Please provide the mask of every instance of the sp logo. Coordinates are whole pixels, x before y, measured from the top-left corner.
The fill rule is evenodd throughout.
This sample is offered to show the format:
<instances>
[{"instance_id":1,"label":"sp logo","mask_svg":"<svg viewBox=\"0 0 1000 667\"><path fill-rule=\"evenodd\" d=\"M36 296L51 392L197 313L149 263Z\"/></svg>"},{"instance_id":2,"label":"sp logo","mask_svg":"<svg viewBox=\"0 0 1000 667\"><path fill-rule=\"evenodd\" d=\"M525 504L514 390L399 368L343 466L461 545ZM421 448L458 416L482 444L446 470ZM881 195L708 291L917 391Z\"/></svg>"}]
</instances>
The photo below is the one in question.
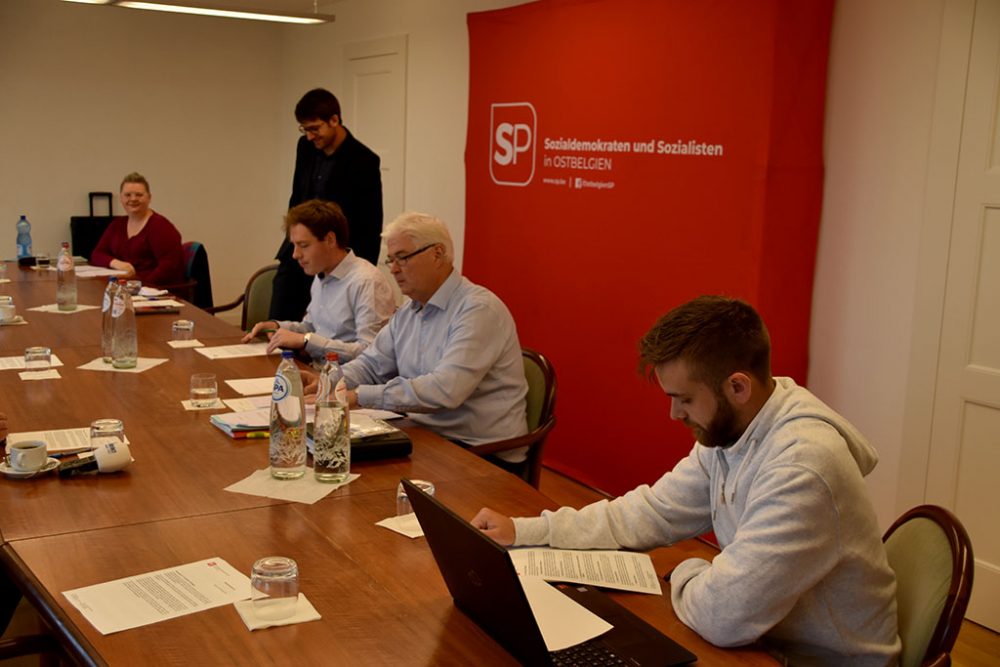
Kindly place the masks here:
<instances>
[{"instance_id":1,"label":"sp logo","mask_svg":"<svg viewBox=\"0 0 1000 667\"><path fill-rule=\"evenodd\" d=\"M493 182L500 185L525 186L531 182L535 167L537 117L534 108L529 102L501 103L491 105L491 115L490 172Z\"/></svg>"}]
</instances>

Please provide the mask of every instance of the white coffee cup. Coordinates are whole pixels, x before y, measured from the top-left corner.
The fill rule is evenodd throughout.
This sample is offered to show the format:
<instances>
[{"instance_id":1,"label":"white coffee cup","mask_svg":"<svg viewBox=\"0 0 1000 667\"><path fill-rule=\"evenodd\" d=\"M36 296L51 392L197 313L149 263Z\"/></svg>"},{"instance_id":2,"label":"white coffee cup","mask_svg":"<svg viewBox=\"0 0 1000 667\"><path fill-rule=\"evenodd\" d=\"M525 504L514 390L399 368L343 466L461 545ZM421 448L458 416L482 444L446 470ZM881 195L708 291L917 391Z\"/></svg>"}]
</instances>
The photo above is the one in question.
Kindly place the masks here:
<instances>
[{"instance_id":1,"label":"white coffee cup","mask_svg":"<svg viewBox=\"0 0 1000 667\"><path fill-rule=\"evenodd\" d=\"M8 464L15 470L21 472L35 472L44 466L47 460L47 444L43 441L24 441L7 445L7 454Z\"/></svg>"},{"instance_id":2,"label":"white coffee cup","mask_svg":"<svg viewBox=\"0 0 1000 667\"><path fill-rule=\"evenodd\" d=\"M12 303L0 303L0 321L5 322L12 322L16 317L16 306Z\"/></svg>"},{"instance_id":3,"label":"white coffee cup","mask_svg":"<svg viewBox=\"0 0 1000 667\"><path fill-rule=\"evenodd\" d=\"M98 470L102 473L109 473L119 471L127 467L132 461L128 444L125 441L109 440L97 446L93 453L98 465Z\"/></svg>"}]
</instances>

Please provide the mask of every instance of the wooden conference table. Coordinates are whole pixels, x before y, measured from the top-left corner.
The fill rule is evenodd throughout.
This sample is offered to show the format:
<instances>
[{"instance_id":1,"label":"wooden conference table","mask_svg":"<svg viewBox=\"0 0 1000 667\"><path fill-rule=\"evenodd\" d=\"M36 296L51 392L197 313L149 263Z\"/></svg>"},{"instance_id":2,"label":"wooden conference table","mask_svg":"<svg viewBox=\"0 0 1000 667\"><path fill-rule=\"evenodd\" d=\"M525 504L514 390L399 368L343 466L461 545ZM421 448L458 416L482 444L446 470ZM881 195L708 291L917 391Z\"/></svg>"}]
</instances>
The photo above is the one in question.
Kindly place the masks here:
<instances>
[{"instance_id":1,"label":"wooden conference table","mask_svg":"<svg viewBox=\"0 0 1000 667\"><path fill-rule=\"evenodd\" d=\"M20 355L28 345L47 345L63 362L59 380L22 381L14 370L0 371L3 410L14 432L79 427L106 416L123 419L135 462L124 473L59 478L53 474L26 480L0 478L0 565L55 631L69 655L82 664L513 664L515 659L454 606L424 539L412 540L373 524L395 512L395 489L401 477L433 480L440 500L468 518L485 504L512 515L532 515L555 504L524 482L423 429L409 428L415 449L409 458L354 464L360 478L311 506L223 491L225 487L267 466L267 440L232 440L208 423L209 412L183 410L191 372L208 371L218 374L221 398L237 396L223 380L272 375L277 365L273 356L211 361L193 350L168 347L172 320L181 317L195 321L195 336L208 346L238 343L241 333L234 327L187 304L180 314L138 316L139 355L170 360L141 374L89 371L76 368L100 355L100 310L90 310L67 315L26 310L55 300L55 274L20 270L8 263L10 283L0 284L0 294L10 294L28 325L0 327L0 356ZM301 588L323 618L319 621L249 632L231 605L105 636L100 634L62 595L63 591L218 556L247 574L253 561L265 555L287 555L299 562ZM614 592L612 596L699 656L699 664L775 664L766 654L751 650L723 650L712 647L679 622L669 606L669 587L664 583L664 597ZM692 555L712 558L710 547L691 541L652 553L656 569L661 575ZM105 282L97 279L78 280L79 303L99 305Z\"/></svg>"}]
</instances>

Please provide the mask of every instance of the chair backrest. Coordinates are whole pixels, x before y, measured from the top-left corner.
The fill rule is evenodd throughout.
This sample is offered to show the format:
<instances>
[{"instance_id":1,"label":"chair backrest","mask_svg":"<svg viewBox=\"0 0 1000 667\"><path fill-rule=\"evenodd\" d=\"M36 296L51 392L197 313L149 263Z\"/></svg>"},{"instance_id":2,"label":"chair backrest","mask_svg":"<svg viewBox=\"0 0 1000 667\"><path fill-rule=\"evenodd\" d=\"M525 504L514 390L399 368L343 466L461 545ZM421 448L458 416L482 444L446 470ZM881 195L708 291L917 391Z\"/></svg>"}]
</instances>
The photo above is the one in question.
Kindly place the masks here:
<instances>
[{"instance_id":1,"label":"chair backrest","mask_svg":"<svg viewBox=\"0 0 1000 667\"><path fill-rule=\"evenodd\" d=\"M210 308L214 305L209 266L206 251L202 243L195 241L189 241L182 244L185 260L185 279L192 283L190 301L196 306L203 309Z\"/></svg>"},{"instance_id":2,"label":"chair backrest","mask_svg":"<svg viewBox=\"0 0 1000 667\"><path fill-rule=\"evenodd\" d=\"M269 311L273 287L273 281L278 268L278 264L271 264L256 271L249 279L245 291L242 312L242 329L248 332L256 323L269 319Z\"/></svg>"},{"instance_id":3,"label":"chair backrest","mask_svg":"<svg viewBox=\"0 0 1000 667\"><path fill-rule=\"evenodd\" d=\"M924 505L909 510L890 527L883 538L890 565L896 574L898 626L902 644L900 667L916 667L945 657L944 665L957 637L971 594L974 565L971 541L960 521L950 512L938 506Z\"/></svg>"},{"instance_id":4,"label":"chair backrest","mask_svg":"<svg viewBox=\"0 0 1000 667\"><path fill-rule=\"evenodd\" d=\"M526 411L529 432L534 430L549 420L554 411L555 404L556 382L554 369L548 359L536 351L528 348L522 348L522 353L525 375L528 386Z\"/></svg>"}]
</instances>

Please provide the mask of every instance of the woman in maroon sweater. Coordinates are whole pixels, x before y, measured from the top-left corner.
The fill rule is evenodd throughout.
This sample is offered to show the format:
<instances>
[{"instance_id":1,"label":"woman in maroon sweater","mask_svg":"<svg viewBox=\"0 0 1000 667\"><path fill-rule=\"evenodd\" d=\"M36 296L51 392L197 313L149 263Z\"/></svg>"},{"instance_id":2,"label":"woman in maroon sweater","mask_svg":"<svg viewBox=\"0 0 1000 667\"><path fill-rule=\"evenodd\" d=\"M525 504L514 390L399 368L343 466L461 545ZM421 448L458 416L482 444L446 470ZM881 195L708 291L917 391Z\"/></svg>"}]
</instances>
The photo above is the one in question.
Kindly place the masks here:
<instances>
[{"instance_id":1,"label":"woman in maroon sweater","mask_svg":"<svg viewBox=\"0 0 1000 667\"><path fill-rule=\"evenodd\" d=\"M179 232L168 219L150 209L151 196L148 182L142 175L133 172L125 177L121 185L120 200L128 217L115 217L105 231L90 258L91 264L126 271L126 278L137 278L147 285L169 285L184 281L184 259Z\"/></svg>"}]
</instances>

